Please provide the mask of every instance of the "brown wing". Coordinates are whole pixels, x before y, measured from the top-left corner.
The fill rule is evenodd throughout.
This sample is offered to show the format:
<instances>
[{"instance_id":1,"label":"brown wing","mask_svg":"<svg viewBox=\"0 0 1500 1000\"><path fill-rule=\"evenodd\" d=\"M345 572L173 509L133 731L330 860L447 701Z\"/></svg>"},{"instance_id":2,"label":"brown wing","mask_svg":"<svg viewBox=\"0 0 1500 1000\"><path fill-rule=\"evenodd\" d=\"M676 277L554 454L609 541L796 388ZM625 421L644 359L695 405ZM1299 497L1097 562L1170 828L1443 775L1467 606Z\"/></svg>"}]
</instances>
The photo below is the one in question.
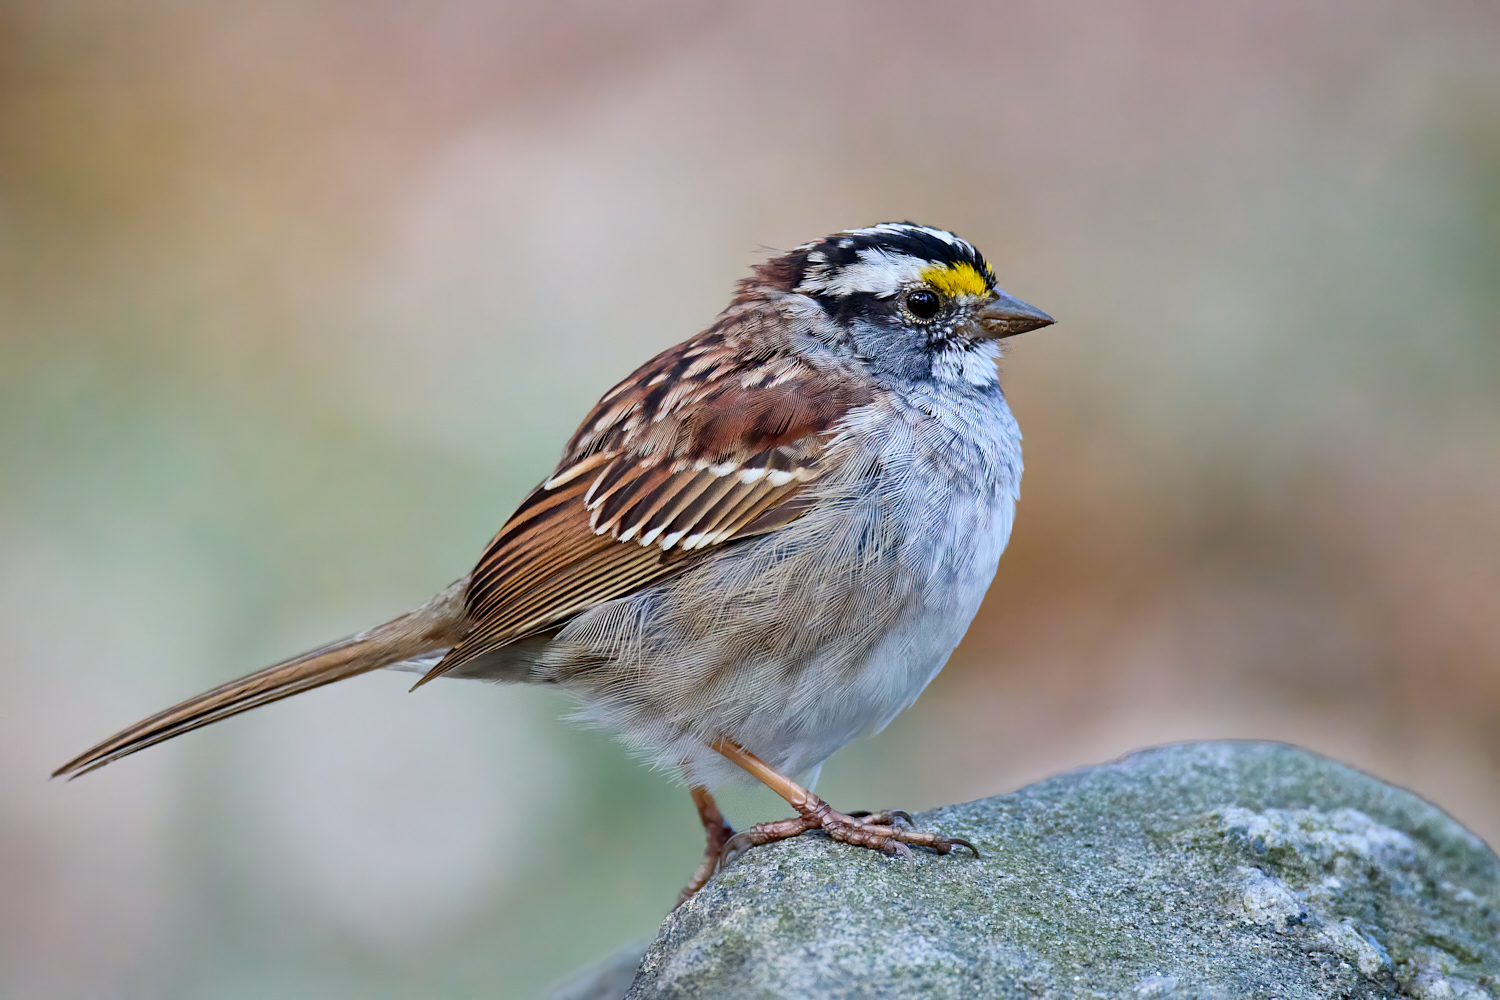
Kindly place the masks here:
<instances>
[{"instance_id":1,"label":"brown wing","mask_svg":"<svg viewBox=\"0 0 1500 1000\"><path fill-rule=\"evenodd\" d=\"M551 628L582 611L688 569L715 547L776 529L806 512L802 489L827 471L827 445L846 412L871 400L869 384L854 371L822 368L790 352L747 353L714 329L657 357L605 395L577 432L553 477L532 492L493 540L473 572L466 597L471 629L420 684L521 637Z\"/></svg>"}]
</instances>

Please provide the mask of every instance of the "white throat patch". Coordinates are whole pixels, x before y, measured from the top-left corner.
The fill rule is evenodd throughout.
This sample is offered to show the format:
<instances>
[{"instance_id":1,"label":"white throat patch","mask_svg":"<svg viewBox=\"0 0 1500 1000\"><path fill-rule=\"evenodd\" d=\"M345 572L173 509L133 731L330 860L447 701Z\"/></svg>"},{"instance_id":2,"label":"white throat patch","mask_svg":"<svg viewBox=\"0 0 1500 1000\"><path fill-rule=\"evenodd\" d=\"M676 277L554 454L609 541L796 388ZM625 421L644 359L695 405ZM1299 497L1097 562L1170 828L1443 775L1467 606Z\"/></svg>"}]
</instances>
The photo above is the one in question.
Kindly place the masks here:
<instances>
[{"instance_id":1,"label":"white throat patch","mask_svg":"<svg viewBox=\"0 0 1500 1000\"><path fill-rule=\"evenodd\" d=\"M979 387L999 385L999 376L997 366L1001 353L999 342L982 341L967 347L951 347L940 352L933 360L932 369L934 377L942 381Z\"/></svg>"}]
</instances>

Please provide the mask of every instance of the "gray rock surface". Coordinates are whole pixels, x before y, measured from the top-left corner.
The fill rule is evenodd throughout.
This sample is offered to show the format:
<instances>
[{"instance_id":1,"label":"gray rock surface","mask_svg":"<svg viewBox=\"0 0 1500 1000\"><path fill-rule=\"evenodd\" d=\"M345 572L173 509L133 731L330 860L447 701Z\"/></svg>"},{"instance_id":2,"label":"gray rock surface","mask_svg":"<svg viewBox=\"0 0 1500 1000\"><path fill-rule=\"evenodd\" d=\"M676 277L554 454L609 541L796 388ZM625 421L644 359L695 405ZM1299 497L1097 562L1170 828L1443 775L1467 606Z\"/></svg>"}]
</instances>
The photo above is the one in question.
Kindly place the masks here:
<instances>
[{"instance_id":1,"label":"gray rock surface","mask_svg":"<svg viewBox=\"0 0 1500 1000\"><path fill-rule=\"evenodd\" d=\"M1010 794L918 815L918 826L972 839L984 858L926 854L906 862L809 836L748 852L669 918L647 951L628 995L632 1000L667 998L1156 998L1250 998L1411 997L1420 1000L1500 1000L1500 862L1488 847L1430 804L1402 790L1295 747L1264 743L1202 743L1145 750L1113 763L1063 774Z\"/></svg>"}]
</instances>

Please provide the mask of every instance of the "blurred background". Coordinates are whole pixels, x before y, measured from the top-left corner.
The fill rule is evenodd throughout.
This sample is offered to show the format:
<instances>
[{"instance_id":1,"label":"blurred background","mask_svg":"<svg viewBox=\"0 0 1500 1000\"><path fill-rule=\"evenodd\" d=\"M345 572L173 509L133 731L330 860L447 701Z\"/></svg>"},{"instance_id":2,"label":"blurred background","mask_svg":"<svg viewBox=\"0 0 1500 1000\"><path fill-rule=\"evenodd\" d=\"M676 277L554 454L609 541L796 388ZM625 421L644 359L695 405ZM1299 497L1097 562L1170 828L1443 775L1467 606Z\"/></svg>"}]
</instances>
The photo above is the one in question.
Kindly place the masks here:
<instances>
[{"instance_id":1,"label":"blurred background","mask_svg":"<svg viewBox=\"0 0 1500 1000\"><path fill-rule=\"evenodd\" d=\"M408 696L409 675L374 674L235 719L65 784L45 776L81 748L176 699L414 606L465 570L600 393L646 357L706 326L764 250L891 218L950 227L983 248L1008 290L1058 316L1058 326L1013 342L1002 376L1026 436L1027 476L1014 539L981 615L945 673L891 729L834 757L819 789L841 808L923 807L984 796L1161 741L1234 737L1289 739L1412 788L1500 843L1500 6L1464 1L1324 0L761 4L305 0L234 4L13 0L0 7L0 861L0 995L19 998L530 997L621 943L650 936L702 851L689 796L562 717L569 705L552 692L449 681ZM741 825L786 813L768 793L727 798Z\"/></svg>"}]
</instances>

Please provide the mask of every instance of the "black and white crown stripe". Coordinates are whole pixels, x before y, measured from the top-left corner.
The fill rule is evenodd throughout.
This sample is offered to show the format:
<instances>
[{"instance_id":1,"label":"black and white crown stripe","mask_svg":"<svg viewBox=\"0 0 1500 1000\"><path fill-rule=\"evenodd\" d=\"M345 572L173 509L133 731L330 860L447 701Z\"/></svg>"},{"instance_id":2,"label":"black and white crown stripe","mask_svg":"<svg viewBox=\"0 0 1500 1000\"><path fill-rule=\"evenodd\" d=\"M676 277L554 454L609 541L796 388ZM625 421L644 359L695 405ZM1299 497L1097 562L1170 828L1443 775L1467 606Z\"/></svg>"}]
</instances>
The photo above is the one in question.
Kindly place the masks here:
<instances>
[{"instance_id":1,"label":"black and white crown stripe","mask_svg":"<svg viewBox=\"0 0 1500 1000\"><path fill-rule=\"evenodd\" d=\"M885 223L839 234L797 248L805 254L805 266L796 290L804 294L842 297L857 294L891 295L919 279L922 271L935 265L969 264L993 283L993 274L977 249L957 236L944 230L907 223Z\"/></svg>"}]
</instances>

